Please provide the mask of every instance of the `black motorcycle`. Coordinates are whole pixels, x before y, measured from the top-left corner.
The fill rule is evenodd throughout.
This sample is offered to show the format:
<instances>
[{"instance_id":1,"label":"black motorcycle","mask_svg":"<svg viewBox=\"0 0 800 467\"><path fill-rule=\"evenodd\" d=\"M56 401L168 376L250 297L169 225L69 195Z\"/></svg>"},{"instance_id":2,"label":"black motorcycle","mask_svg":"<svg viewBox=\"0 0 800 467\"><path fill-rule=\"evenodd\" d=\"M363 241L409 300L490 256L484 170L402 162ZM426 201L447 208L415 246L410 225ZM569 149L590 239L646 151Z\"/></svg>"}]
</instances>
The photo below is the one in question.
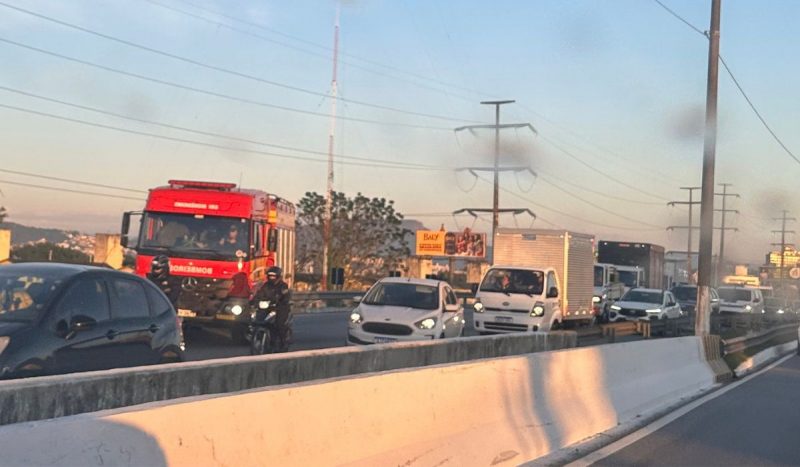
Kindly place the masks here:
<instances>
[{"instance_id":1,"label":"black motorcycle","mask_svg":"<svg viewBox=\"0 0 800 467\"><path fill-rule=\"evenodd\" d=\"M248 330L248 337L250 341L250 355L259 355L287 351L292 339L292 315L290 313L287 323L287 330L286 341L282 350L279 331L276 322L277 316L277 312L275 304L269 301L259 301L256 305L256 309L251 312L251 321Z\"/></svg>"}]
</instances>

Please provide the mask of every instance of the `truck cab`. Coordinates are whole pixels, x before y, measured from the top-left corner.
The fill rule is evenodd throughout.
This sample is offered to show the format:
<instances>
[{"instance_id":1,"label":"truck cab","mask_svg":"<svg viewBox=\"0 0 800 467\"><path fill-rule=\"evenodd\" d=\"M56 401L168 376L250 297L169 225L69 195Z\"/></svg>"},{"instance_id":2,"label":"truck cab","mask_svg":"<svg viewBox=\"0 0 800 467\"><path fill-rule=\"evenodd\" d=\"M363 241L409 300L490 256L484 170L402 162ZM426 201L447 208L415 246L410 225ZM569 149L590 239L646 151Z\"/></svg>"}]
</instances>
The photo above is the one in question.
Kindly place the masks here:
<instances>
[{"instance_id":1,"label":"truck cab","mask_svg":"<svg viewBox=\"0 0 800 467\"><path fill-rule=\"evenodd\" d=\"M618 265L616 268L618 273L619 281L624 284L624 293L634 288L644 287L645 283L645 271L641 268L637 266L624 266Z\"/></svg>"},{"instance_id":2,"label":"truck cab","mask_svg":"<svg viewBox=\"0 0 800 467\"><path fill-rule=\"evenodd\" d=\"M520 332L548 331L559 328L563 321L559 298L560 286L557 273L553 268L541 268L510 266L492 266L484 276L476 292L476 298L474 320L475 329L482 334Z\"/></svg>"},{"instance_id":3,"label":"truck cab","mask_svg":"<svg viewBox=\"0 0 800 467\"><path fill-rule=\"evenodd\" d=\"M596 263L594 267L593 299L592 299L594 310L596 315L600 316L605 320L607 317L608 307L623 296L626 290L625 284L620 281L617 266L605 263Z\"/></svg>"}]
</instances>

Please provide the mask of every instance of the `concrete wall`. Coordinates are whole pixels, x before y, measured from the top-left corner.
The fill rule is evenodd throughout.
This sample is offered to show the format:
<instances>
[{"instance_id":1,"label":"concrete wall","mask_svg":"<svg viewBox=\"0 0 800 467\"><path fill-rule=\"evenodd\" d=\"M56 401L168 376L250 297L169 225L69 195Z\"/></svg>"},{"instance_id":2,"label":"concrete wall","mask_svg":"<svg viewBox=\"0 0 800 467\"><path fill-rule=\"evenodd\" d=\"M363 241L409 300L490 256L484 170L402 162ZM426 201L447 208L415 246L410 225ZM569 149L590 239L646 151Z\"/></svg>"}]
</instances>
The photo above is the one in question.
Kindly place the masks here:
<instances>
[{"instance_id":1,"label":"concrete wall","mask_svg":"<svg viewBox=\"0 0 800 467\"><path fill-rule=\"evenodd\" d=\"M226 393L263 387L382 371L513 355L575 347L578 339L574 331L547 334L541 333L466 338L428 342L330 349L253 357L244 357L70 375L43 377L12 381L0 381L0 425L58 417L191 396Z\"/></svg>"},{"instance_id":2,"label":"concrete wall","mask_svg":"<svg viewBox=\"0 0 800 467\"><path fill-rule=\"evenodd\" d=\"M0 229L0 264L6 262L10 259L11 239L11 231L6 229Z\"/></svg>"},{"instance_id":3,"label":"concrete wall","mask_svg":"<svg viewBox=\"0 0 800 467\"><path fill-rule=\"evenodd\" d=\"M118 234L96 234L96 239L94 253L94 262L98 264L105 264L114 269L118 270L122 268L123 260L124 256L121 244L121 236Z\"/></svg>"},{"instance_id":4,"label":"concrete wall","mask_svg":"<svg viewBox=\"0 0 800 467\"><path fill-rule=\"evenodd\" d=\"M713 374L706 364L701 340L693 337L600 346L390 372L301 385L294 385L232 395L142 406L130 411L103 413L0 427L0 445L4 463L12 465L365 465L517 465L673 403L713 385Z\"/></svg>"}]
</instances>

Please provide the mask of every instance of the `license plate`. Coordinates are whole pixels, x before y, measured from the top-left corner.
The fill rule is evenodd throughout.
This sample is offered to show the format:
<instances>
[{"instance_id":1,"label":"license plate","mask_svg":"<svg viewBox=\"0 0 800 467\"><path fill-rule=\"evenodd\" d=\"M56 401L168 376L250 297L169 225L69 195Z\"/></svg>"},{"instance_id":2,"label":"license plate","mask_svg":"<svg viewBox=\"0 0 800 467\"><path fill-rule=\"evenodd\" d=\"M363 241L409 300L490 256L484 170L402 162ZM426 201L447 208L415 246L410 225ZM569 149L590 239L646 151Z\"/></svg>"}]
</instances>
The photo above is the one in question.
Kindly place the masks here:
<instances>
[{"instance_id":1,"label":"license plate","mask_svg":"<svg viewBox=\"0 0 800 467\"><path fill-rule=\"evenodd\" d=\"M236 320L236 316L227 314L218 314L217 313L216 318L222 320L232 321Z\"/></svg>"},{"instance_id":2,"label":"license plate","mask_svg":"<svg viewBox=\"0 0 800 467\"><path fill-rule=\"evenodd\" d=\"M197 313L187 309L178 309L177 311L177 315L181 317L196 317Z\"/></svg>"},{"instance_id":3,"label":"license plate","mask_svg":"<svg viewBox=\"0 0 800 467\"><path fill-rule=\"evenodd\" d=\"M382 343L387 343L396 342L397 340L396 338L382 337L375 337L374 342L379 344Z\"/></svg>"},{"instance_id":4,"label":"license plate","mask_svg":"<svg viewBox=\"0 0 800 467\"><path fill-rule=\"evenodd\" d=\"M499 316L501 317L496 317L496 321L498 322L507 323L513 322L513 318L509 317L505 317Z\"/></svg>"}]
</instances>

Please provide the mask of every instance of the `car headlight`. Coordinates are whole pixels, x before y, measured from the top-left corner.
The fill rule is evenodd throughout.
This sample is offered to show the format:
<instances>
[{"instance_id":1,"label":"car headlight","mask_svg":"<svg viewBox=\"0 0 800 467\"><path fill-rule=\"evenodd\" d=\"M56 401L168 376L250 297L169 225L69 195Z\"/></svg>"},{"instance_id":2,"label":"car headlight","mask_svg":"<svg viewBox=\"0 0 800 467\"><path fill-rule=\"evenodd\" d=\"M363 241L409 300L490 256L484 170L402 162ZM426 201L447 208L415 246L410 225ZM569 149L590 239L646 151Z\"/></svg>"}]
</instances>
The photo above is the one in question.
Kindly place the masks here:
<instances>
[{"instance_id":1,"label":"car headlight","mask_svg":"<svg viewBox=\"0 0 800 467\"><path fill-rule=\"evenodd\" d=\"M645 311L648 313L661 313L662 311L663 310L659 308L657 309L649 309Z\"/></svg>"},{"instance_id":2,"label":"car headlight","mask_svg":"<svg viewBox=\"0 0 800 467\"><path fill-rule=\"evenodd\" d=\"M363 319L362 315L358 312L357 311L353 311L350 316L350 323L353 324L357 324L362 323Z\"/></svg>"},{"instance_id":3,"label":"car headlight","mask_svg":"<svg viewBox=\"0 0 800 467\"><path fill-rule=\"evenodd\" d=\"M6 336L0 336L0 354L2 354L5 349L6 349L10 342L10 337Z\"/></svg>"},{"instance_id":4,"label":"car headlight","mask_svg":"<svg viewBox=\"0 0 800 467\"><path fill-rule=\"evenodd\" d=\"M259 301L258 306L259 309L265 309L269 308L270 302L271 301Z\"/></svg>"},{"instance_id":5,"label":"car headlight","mask_svg":"<svg viewBox=\"0 0 800 467\"><path fill-rule=\"evenodd\" d=\"M597 296L593 296L592 301L592 302L596 304L601 302L601 297Z\"/></svg>"},{"instance_id":6,"label":"car headlight","mask_svg":"<svg viewBox=\"0 0 800 467\"><path fill-rule=\"evenodd\" d=\"M747 311L752 311L752 306L750 305L746 305L744 309Z\"/></svg>"},{"instance_id":7,"label":"car headlight","mask_svg":"<svg viewBox=\"0 0 800 467\"><path fill-rule=\"evenodd\" d=\"M233 305L230 310L233 315L238 316L242 314L243 312L244 311L242 306L237 304L235 305Z\"/></svg>"},{"instance_id":8,"label":"car headlight","mask_svg":"<svg viewBox=\"0 0 800 467\"><path fill-rule=\"evenodd\" d=\"M482 313L486 310L485 309L484 305L480 302L476 302L473 306L475 312Z\"/></svg>"},{"instance_id":9,"label":"car headlight","mask_svg":"<svg viewBox=\"0 0 800 467\"><path fill-rule=\"evenodd\" d=\"M621 311L621 307L617 305L612 305L610 308L613 310L617 311Z\"/></svg>"},{"instance_id":10,"label":"car headlight","mask_svg":"<svg viewBox=\"0 0 800 467\"><path fill-rule=\"evenodd\" d=\"M434 328L437 322L435 318L427 318L415 323L418 328L421 329L425 330L429 330Z\"/></svg>"},{"instance_id":11,"label":"car headlight","mask_svg":"<svg viewBox=\"0 0 800 467\"><path fill-rule=\"evenodd\" d=\"M545 309L544 304L540 302L536 302L532 308L530 315L532 317L540 317L544 315Z\"/></svg>"},{"instance_id":12,"label":"car headlight","mask_svg":"<svg viewBox=\"0 0 800 467\"><path fill-rule=\"evenodd\" d=\"M779 314L783 314L786 312L782 309L778 309L777 312Z\"/></svg>"}]
</instances>

